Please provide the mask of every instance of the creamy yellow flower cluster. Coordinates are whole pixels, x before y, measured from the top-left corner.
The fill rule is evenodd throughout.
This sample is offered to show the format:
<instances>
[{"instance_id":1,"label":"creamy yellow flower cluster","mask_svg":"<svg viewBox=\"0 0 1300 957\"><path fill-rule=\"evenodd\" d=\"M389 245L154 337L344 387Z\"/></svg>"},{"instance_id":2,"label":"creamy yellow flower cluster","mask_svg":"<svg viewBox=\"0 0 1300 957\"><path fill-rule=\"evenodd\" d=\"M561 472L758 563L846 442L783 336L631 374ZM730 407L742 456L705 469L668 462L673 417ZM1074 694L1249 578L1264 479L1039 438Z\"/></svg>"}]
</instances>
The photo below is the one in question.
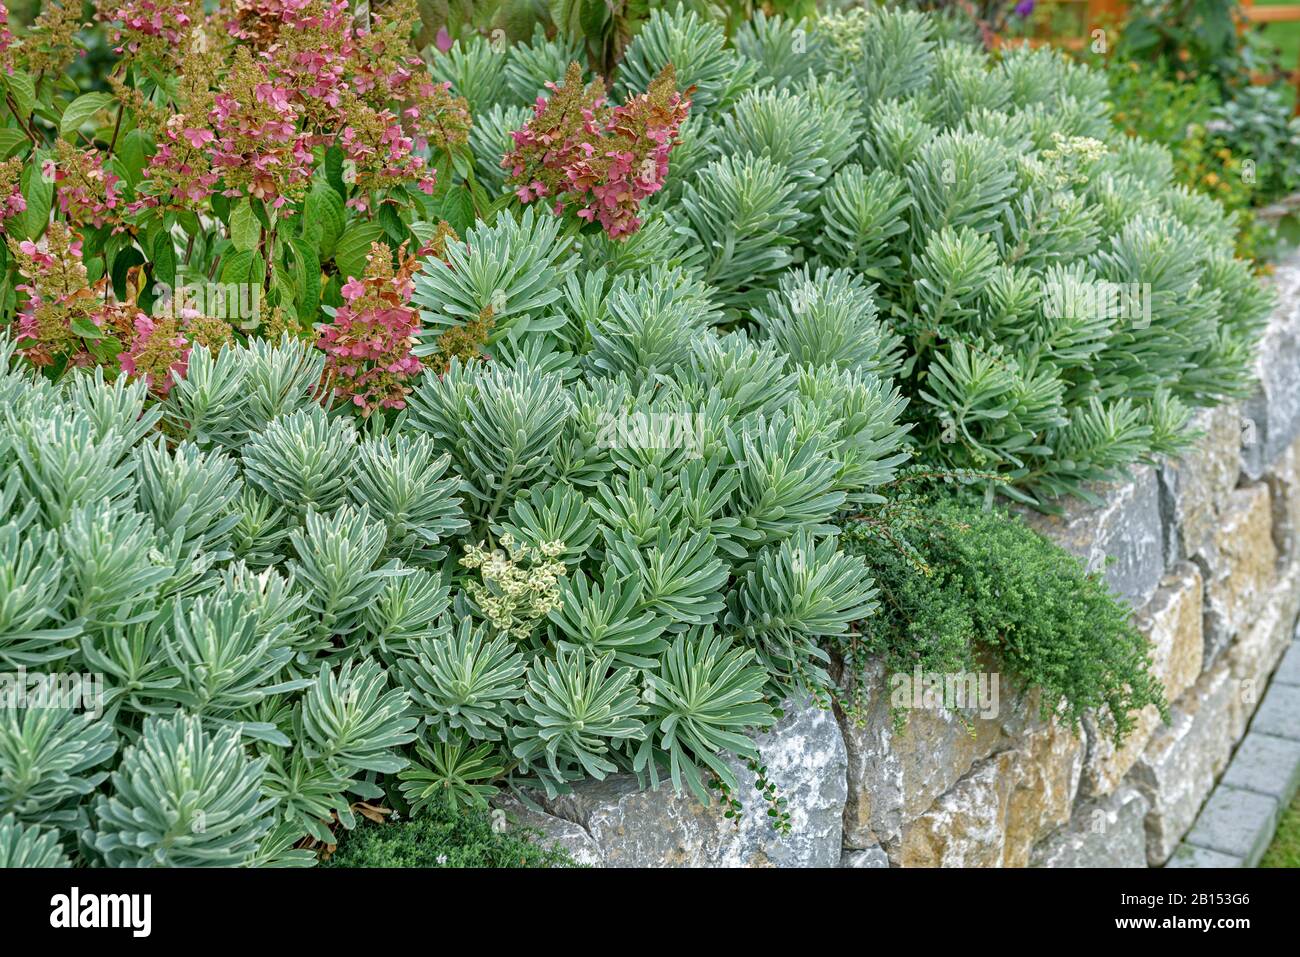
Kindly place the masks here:
<instances>
[{"instance_id":1,"label":"creamy yellow flower cluster","mask_svg":"<svg viewBox=\"0 0 1300 957\"><path fill-rule=\"evenodd\" d=\"M566 544L559 540L541 543L536 547L517 541L508 533L501 536L498 549L487 549L483 543L467 546L459 564L467 568L478 569L481 581L466 581L466 591L491 624L499 631L521 640L527 638L548 613L561 607L561 578L567 573L564 563L556 559L565 552Z\"/></svg>"}]
</instances>

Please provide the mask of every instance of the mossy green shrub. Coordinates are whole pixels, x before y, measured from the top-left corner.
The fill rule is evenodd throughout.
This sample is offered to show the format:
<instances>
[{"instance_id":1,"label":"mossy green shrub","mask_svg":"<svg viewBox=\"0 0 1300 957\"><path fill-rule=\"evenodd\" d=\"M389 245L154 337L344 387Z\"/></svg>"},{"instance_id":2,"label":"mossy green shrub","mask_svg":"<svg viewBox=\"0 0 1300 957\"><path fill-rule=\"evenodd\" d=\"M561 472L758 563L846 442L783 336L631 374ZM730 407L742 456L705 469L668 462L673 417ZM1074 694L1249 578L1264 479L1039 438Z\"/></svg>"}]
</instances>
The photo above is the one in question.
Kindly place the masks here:
<instances>
[{"instance_id":1,"label":"mossy green shrub","mask_svg":"<svg viewBox=\"0 0 1300 957\"><path fill-rule=\"evenodd\" d=\"M324 862L325 866L344 868L545 868L577 866L561 848L547 849L534 842L541 834L525 829L496 830L488 812L477 809L455 810L439 806L406 821L366 822L348 834Z\"/></svg>"},{"instance_id":2,"label":"mossy green shrub","mask_svg":"<svg viewBox=\"0 0 1300 957\"><path fill-rule=\"evenodd\" d=\"M1077 558L1031 529L1021 518L956 490L922 482L920 492L902 491L884 505L870 507L845 522L842 541L872 567L881 601L877 613L862 622L857 633L836 642L850 672L861 673L871 656L881 656L890 672L952 674L980 670L977 656L988 651L1021 686L1040 689L1042 709L1076 723L1095 712L1118 741L1133 727L1133 713L1152 703L1165 712L1163 690L1151 674L1149 642L1135 629L1130 609L1111 595L1100 576L1089 572ZM849 712L860 714L864 700L848 701Z\"/></svg>"}]
</instances>

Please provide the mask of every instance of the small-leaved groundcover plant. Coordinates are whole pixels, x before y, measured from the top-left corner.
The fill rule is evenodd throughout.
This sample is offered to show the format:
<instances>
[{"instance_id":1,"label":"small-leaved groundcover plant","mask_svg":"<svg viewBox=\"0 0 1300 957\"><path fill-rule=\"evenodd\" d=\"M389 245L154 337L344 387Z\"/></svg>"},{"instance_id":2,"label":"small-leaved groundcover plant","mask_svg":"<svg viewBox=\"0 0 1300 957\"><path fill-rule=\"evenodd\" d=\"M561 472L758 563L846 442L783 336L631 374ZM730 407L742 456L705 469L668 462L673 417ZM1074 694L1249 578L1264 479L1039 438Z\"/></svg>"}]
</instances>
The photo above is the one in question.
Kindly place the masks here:
<instances>
[{"instance_id":1,"label":"small-leaved groundcover plant","mask_svg":"<svg viewBox=\"0 0 1300 957\"><path fill-rule=\"evenodd\" d=\"M1232 227L1216 204L1171 185L1168 154L1111 130L1101 78L1049 51L1009 51L998 62L962 43L938 40L930 17L881 9L797 23L757 16L728 41L721 27L685 11L652 13L609 84L584 72L564 38L503 49L473 38L418 63L389 55L400 28L380 19L383 43L321 3L274 13L239 2L233 21L228 84L191 77L172 91L134 67L122 99L148 121L129 131L132 155L107 161L130 194L58 206L23 164L15 188L31 195L8 242L17 320L0 362L0 668L103 678L102 715L75 708L0 708L0 852L19 862L131 865L297 865L356 825L360 803L383 801L410 811L483 805L505 787L553 796L581 780L624 772L707 799L736 790L735 759L762 767L752 734L775 723L784 700L835 697L831 660L880 608L870 550L842 541L841 526L881 505L906 460L972 476L1041 507L1130 465L1186 446L1190 408L1242 392L1267 300L1232 252ZM250 278L273 308L237 330L201 313L155 318L140 283L174 269L178 249L205 268ZM1108 657L1073 685L1010 642L1006 660L1065 704L1123 711L1155 699L1144 655ZM155 35L127 30L124 51L146 57ZM1124 309L1096 308L1098 290L1122 289Z\"/></svg>"}]
</instances>

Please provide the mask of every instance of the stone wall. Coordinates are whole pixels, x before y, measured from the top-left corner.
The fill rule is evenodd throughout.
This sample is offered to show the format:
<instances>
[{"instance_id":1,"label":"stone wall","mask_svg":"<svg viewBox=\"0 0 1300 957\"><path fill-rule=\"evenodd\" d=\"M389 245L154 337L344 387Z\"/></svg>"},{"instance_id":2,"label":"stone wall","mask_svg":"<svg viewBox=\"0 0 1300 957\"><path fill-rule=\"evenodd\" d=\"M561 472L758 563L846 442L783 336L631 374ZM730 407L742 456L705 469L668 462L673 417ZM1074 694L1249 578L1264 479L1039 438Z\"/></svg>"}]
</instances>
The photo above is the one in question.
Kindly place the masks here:
<instances>
[{"instance_id":1,"label":"stone wall","mask_svg":"<svg viewBox=\"0 0 1300 957\"><path fill-rule=\"evenodd\" d=\"M1202 412L1197 422L1203 436L1193 451L1179 461L1135 470L1132 480L1097 489L1105 503L1095 508L1075 503L1062 517L1029 516L1031 523L1105 575L1113 590L1137 608L1137 622L1153 644L1155 667L1171 704L1167 725L1151 707L1119 750L1091 723L1079 731L1041 720L1032 695L1001 703L996 718L915 709L902 733L896 733L884 695L858 725L804 703L788 703L785 717L758 740L769 777L790 803L791 833L775 835L754 792L752 771L736 764L748 812L736 822L669 788L644 792L630 776L583 783L570 795L544 803L545 814L512 802L507 816L540 829L587 864L614 866L1160 866L1170 860L1222 774L1295 630L1300 603L1300 262L1298 258L1280 266L1275 277L1279 303L1260 353L1260 389L1245 402ZM883 688L883 673L867 677Z\"/></svg>"}]
</instances>

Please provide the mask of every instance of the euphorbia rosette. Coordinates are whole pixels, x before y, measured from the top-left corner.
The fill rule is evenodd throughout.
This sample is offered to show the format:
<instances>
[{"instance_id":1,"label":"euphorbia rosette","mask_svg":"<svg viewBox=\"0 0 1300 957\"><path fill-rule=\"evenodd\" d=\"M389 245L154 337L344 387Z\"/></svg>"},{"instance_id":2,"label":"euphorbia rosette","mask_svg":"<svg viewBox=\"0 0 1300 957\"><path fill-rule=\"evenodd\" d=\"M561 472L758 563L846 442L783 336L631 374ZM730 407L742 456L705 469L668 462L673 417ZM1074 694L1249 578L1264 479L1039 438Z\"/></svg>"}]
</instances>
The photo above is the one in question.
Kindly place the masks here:
<instances>
[{"instance_id":1,"label":"euphorbia rosette","mask_svg":"<svg viewBox=\"0 0 1300 957\"><path fill-rule=\"evenodd\" d=\"M516 147L502 159L502 166L510 171L509 181L522 203L552 197L554 211L559 215L572 203L581 219L598 222L612 238L622 238L638 230L640 202L662 188L668 169L669 154L679 141L678 132L690 109L689 90L677 92L674 67L670 64L652 81L648 90L615 108L607 108L603 83L599 79L584 87L581 68L575 63L569 66L563 84L547 83L551 98L537 97L533 118L521 129L511 133Z\"/></svg>"},{"instance_id":2,"label":"euphorbia rosette","mask_svg":"<svg viewBox=\"0 0 1300 957\"><path fill-rule=\"evenodd\" d=\"M317 344L327 355L325 377L337 396L348 399L366 415L379 408L404 408L406 395L411 391L410 382L424 370L413 350L420 327L419 312L409 304L414 288L412 277L419 261L403 247L397 251L398 269L392 266L393 251L380 241L372 245L363 277L350 279L341 289L345 302L335 311L332 321L320 327Z\"/></svg>"}]
</instances>

